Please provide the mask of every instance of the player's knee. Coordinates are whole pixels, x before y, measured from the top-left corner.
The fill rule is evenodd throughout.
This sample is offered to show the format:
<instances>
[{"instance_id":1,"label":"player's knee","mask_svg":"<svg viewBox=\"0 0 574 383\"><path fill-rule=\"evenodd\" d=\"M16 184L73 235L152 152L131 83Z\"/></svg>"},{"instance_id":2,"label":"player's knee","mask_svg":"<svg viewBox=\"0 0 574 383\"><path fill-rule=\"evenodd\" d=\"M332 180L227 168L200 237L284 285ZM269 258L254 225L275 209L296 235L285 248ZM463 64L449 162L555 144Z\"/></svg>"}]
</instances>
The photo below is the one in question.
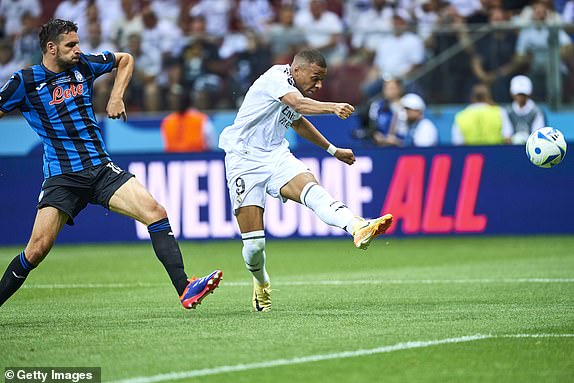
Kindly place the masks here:
<instances>
[{"instance_id":1,"label":"player's knee","mask_svg":"<svg viewBox=\"0 0 574 383\"><path fill-rule=\"evenodd\" d=\"M265 247L265 238L254 238L250 239L243 239L243 247L242 254L247 267L251 271L255 271L263 266L265 259L265 255L264 251Z\"/></svg>"},{"instance_id":2,"label":"player's knee","mask_svg":"<svg viewBox=\"0 0 574 383\"><path fill-rule=\"evenodd\" d=\"M154 202L149 210L150 220L149 218L150 223L156 222L162 219L167 218L167 212L165 208L160 204L156 201L154 201Z\"/></svg>"},{"instance_id":3,"label":"player's knee","mask_svg":"<svg viewBox=\"0 0 574 383\"><path fill-rule=\"evenodd\" d=\"M27 260L34 265L39 265L47 255L51 249L53 242L47 238L38 238L30 241L27 246L25 250L25 255Z\"/></svg>"}]
</instances>

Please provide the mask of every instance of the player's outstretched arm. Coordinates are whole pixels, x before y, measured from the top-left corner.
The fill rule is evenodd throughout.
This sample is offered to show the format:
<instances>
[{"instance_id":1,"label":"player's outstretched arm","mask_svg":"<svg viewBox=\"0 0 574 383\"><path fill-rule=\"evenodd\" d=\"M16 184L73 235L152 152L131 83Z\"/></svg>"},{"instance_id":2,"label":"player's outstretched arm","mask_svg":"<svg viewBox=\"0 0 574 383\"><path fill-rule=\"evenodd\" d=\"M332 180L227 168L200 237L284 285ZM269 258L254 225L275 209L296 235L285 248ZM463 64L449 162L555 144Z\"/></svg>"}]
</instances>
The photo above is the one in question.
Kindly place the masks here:
<instances>
[{"instance_id":1,"label":"player's outstretched arm","mask_svg":"<svg viewBox=\"0 0 574 383\"><path fill-rule=\"evenodd\" d=\"M107 105L106 110L108 117L115 119L121 118L125 121L127 120L127 116L123 97L131 78L134 67L134 59L129 53L115 52L116 64L117 72L114 84L111 93L109 101Z\"/></svg>"},{"instance_id":2,"label":"player's outstretched arm","mask_svg":"<svg viewBox=\"0 0 574 383\"><path fill-rule=\"evenodd\" d=\"M298 135L316 145L328 151L339 160L347 164L352 165L355 161L355 156L351 149L339 148L334 147L317 129L313 124L304 117L299 118L301 119L296 120L292 123L292 127Z\"/></svg>"},{"instance_id":3,"label":"player's outstretched arm","mask_svg":"<svg viewBox=\"0 0 574 383\"><path fill-rule=\"evenodd\" d=\"M299 92L291 92L284 95L281 99L281 101L289 106L297 112L306 115L329 114L334 114L343 119L347 119L354 111L354 107L351 105L346 103L324 102L318 101L304 96Z\"/></svg>"}]
</instances>

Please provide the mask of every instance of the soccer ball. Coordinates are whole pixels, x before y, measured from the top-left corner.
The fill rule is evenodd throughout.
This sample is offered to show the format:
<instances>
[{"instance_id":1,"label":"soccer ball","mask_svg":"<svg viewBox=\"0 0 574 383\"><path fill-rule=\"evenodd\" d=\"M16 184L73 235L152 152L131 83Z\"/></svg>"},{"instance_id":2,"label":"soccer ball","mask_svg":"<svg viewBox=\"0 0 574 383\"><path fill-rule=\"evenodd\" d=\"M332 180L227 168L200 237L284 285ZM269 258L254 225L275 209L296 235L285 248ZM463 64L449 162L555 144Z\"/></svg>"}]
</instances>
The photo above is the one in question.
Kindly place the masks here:
<instances>
[{"instance_id":1,"label":"soccer ball","mask_svg":"<svg viewBox=\"0 0 574 383\"><path fill-rule=\"evenodd\" d=\"M531 133L526 144L526 153L531 163L539 167L546 168L552 167L560 163L565 156L567 147L563 134L557 129L550 127L544 127Z\"/></svg>"}]
</instances>

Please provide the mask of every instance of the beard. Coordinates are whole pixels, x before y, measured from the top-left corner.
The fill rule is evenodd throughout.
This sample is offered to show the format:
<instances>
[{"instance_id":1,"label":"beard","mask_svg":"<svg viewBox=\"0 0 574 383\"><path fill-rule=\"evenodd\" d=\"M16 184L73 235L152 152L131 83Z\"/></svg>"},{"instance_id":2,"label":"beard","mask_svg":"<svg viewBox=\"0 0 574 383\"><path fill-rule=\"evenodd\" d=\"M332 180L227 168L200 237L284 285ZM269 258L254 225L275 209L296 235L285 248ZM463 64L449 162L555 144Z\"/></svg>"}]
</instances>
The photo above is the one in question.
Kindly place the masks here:
<instances>
[{"instance_id":1,"label":"beard","mask_svg":"<svg viewBox=\"0 0 574 383\"><path fill-rule=\"evenodd\" d=\"M64 58L63 56L58 53L55 60L57 65L64 70L69 69L75 66L77 62L77 60L69 59Z\"/></svg>"}]
</instances>

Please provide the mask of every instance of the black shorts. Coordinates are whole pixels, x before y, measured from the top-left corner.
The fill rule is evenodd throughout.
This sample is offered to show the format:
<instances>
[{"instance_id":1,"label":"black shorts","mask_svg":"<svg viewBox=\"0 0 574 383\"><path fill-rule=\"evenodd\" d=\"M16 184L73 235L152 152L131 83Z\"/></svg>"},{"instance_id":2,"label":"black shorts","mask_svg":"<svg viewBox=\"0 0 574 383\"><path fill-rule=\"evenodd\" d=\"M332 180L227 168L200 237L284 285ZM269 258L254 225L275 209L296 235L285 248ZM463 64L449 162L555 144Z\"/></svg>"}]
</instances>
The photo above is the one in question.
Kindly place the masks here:
<instances>
[{"instance_id":1,"label":"black shorts","mask_svg":"<svg viewBox=\"0 0 574 383\"><path fill-rule=\"evenodd\" d=\"M109 210L109 201L115 192L134 175L123 170L111 162L95 166L78 172L68 173L50 177L44 181L38 204L38 209L48 206L52 206L67 214L69 218L67 222L70 226L74 224L73 219L86 207L88 203L101 205Z\"/></svg>"}]
</instances>

